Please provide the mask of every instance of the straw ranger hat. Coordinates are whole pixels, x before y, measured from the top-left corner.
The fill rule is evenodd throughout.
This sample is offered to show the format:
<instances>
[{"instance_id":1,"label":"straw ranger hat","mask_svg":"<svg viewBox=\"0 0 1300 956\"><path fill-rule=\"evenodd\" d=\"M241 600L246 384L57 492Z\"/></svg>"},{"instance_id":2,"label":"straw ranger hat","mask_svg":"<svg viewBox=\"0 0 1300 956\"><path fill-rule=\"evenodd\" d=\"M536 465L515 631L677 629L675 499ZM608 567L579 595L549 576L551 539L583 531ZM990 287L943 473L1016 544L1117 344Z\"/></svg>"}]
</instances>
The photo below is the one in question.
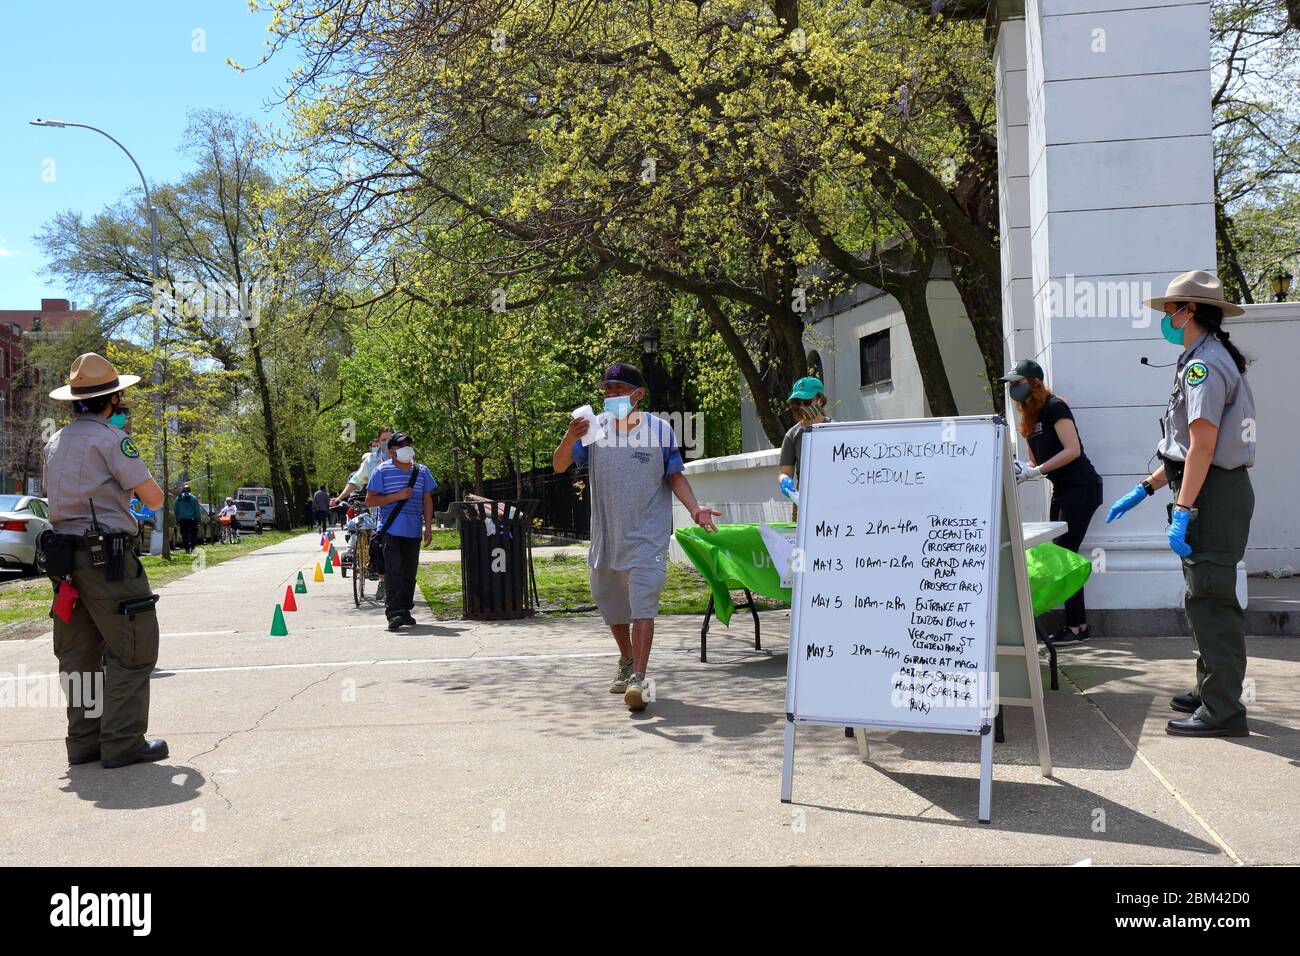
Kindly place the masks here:
<instances>
[{"instance_id":1,"label":"straw ranger hat","mask_svg":"<svg viewBox=\"0 0 1300 956\"><path fill-rule=\"evenodd\" d=\"M1244 314L1244 309L1237 304L1226 301L1223 296L1222 283L1213 273L1196 270L1184 273L1176 277L1169 285L1165 296L1144 300L1144 304L1157 311L1162 311L1166 303L1190 302L1217 306L1222 309L1224 317L1238 316Z\"/></svg>"},{"instance_id":2,"label":"straw ranger hat","mask_svg":"<svg viewBox=\"0 0 1300 956\"><path fill-rule=\"evenodd\" d=\"M72 365L67 384L48 393L50 398L62 401L70 401L93 398L108 395L136 384L140 381L140 377L133 375L119 376L114 366L105 358L95 353L85 353L77 358ZM121 404L130 406L126 401Z\"/></svg>"}]
</instances>

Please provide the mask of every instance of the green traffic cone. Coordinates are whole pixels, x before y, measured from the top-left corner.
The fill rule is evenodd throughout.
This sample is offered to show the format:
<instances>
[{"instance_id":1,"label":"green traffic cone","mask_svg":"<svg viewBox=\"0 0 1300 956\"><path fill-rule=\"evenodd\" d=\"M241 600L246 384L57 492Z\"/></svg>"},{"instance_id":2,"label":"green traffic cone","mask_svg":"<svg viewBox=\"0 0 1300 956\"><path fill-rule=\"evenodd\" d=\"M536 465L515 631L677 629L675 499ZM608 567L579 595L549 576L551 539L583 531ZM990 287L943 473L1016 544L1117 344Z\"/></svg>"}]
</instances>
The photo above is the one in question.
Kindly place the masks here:
<instances>
[{"instance_id":1,"label":"green traffic cone","mask_svg":"<svg viewBox=\"0 0 1300 956\"><path fill-rule=\"evenodd\" d=\"M270 636L287 636L288 632L281 605L277 603L275 609L273 621L270 633Z\"/></svg>"},{"instance_id":2,"label":"green traffic cone","mask_svg":"<svg viewBox=\"0 0 1300 956\"><path fill-rule=\"evenodd\" d=\"M307 593L307 588L304 577L303 572L299 571L297 576L297 580L294 589L294 593Z\"/></svg>"},{"instance_id":3,"label":"green traffic cone","mask_svg":"<svg viewBox=\"0 0 1300 956\"><path fill-rule=\"evenodd\" d=\"M333 574L333 564L327 561L324 565L323 572L325 574Z\"/></svg>"}]
</instances>

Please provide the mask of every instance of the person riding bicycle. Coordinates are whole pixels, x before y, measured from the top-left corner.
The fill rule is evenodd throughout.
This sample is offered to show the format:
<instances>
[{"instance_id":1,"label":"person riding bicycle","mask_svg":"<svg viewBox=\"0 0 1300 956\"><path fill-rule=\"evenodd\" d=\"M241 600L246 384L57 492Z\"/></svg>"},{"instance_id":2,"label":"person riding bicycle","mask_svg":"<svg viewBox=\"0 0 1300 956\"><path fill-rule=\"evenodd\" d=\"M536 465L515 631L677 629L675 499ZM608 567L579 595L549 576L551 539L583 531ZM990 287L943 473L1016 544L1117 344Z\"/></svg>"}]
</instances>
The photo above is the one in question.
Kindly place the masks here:
<instances>
[{"instance_id":1,"label":"person riding bicycle","mask_svg":"<svg viewBox=\"0 0 1300 956\"><path fill-rule=\"evenodd\" d=\"M232 497L226 497L225 505L218 513L218 519L221 525L222 540L227 542L238 539L238 510Z\"/></svg>"}]
</instances>

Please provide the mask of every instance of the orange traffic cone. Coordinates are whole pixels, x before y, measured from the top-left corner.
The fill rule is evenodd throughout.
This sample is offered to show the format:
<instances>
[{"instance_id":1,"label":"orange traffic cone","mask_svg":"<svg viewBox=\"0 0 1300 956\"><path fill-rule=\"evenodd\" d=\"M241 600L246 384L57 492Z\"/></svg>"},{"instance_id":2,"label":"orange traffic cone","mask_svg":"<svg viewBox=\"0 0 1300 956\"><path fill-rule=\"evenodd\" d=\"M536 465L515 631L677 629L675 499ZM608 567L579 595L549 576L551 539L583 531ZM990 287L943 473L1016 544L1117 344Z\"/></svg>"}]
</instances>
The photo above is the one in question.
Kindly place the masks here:
<instances>
[{"instance_id":1,"label":"orange traffic cone","mask_svg":"<svg viewBox=\"0 0 1300 956\"><path fill-rule=\"evenodd\" d=\"M293 587L290 585L286 587L286 592L282 607L285 612L291 612L297 610Z\"/></svg>"}]
</instances>

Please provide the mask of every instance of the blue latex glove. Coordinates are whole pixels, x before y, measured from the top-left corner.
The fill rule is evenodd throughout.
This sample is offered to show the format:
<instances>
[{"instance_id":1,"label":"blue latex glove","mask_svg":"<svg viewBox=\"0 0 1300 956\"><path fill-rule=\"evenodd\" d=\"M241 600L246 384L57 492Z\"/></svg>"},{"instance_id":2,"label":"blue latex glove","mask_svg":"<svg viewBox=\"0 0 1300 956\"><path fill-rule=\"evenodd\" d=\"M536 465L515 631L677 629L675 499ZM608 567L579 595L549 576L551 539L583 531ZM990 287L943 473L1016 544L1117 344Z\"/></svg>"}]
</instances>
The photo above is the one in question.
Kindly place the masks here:
<instances>
[{"instance_id":1,"label":"blue latex glove","mask_svg":"<svg viewBox=\"0 0 1300 956\"><path fill-rule=\"evenodd\" d=\"M142 502L137 499L133 499L131 504L135 506L130 508L132 514L142 523L146 522L152 518L156 513ZM139 510L135 510L138 506Z\"/></svg>"},{"instance_id":2,"label":"blue latex glove","mask_svg":"<svg viewBox=\"0 0 1300 956\"><path fill-rule=\"evenodd\" d=\"M1122 516L1149 496L1140 484L1131 491L1114 503L1107 514L1106 522L1108 523Z\"/></svg>"},{"instance_id":3,"label":"blue latex glove","mask_svg":"<svg viewBox=\"0 0 1300 956\"><path fill-rule=\"evenodd\" d=\"M779 483L780 489L785 497L798 505L798 495L793 478L790 476L781 476Z\"/></svg>"},{"instance_id":4,"label":"blue latex glove","mask_svg":"<svg viewBox=\"0 0 1300 956\"><path fill-rule=\"evenodd\" d=\"M1180 556L1185 557L1191 554L1192 549L1185 539L1190 519L1190 511L1175 508L1168 530L1168 539L1171 549Z\"/></svg>"}]
</instances>

